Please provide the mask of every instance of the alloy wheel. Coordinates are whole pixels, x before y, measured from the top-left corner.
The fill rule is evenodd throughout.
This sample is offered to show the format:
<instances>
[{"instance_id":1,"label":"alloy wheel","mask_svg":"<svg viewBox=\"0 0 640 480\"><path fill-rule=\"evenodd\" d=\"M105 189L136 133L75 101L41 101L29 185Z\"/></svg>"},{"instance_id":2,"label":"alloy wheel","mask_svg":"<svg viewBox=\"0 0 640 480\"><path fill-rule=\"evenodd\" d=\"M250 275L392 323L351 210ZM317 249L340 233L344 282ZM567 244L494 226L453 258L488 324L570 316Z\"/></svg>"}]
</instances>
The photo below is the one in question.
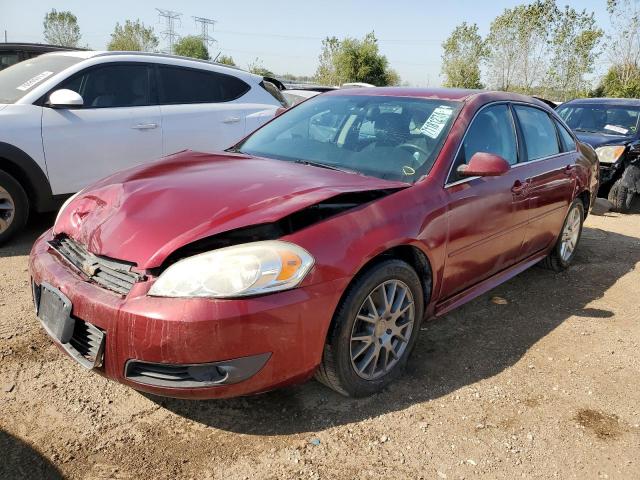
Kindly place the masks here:
<instances>
[{"instance_id":1,"label":"alloy wheel","mask_svg":"<svg viewBox=\"0 0 640 480\"><path fill-rule=\"evenodd\" d=\"M359 310L351 332L350 347L351 363L357 375L366 380L372 380L382 377L394 368L405 352L415 323L415 308L413 296L408 286L400 280L389 280L376 287L366 298Z\"/></svg>"},{"instance_id":2,"label":"alloy wheel","mask_svg":"<svg viewBox=\"0 0 640 480\"><path fill-rule=\"evenodd\" d=\"M15 205L13 199L7 190L0 186L0 234L5 232L9 228L13 221L15 214Z\"/></svg>"},{"instance_id":3,"label":"alloy wheel","mask_svg":"<svg viewBox=\"0 0 640 480\"><path fill-rule=\"evenodd\" d=\"M563 261L566 262L570 259L576 247L580 233L581 225L581 216L578 208L573 208L568 216L562 233L560 249L560 255Z\"/></svg>"}]
</instances>

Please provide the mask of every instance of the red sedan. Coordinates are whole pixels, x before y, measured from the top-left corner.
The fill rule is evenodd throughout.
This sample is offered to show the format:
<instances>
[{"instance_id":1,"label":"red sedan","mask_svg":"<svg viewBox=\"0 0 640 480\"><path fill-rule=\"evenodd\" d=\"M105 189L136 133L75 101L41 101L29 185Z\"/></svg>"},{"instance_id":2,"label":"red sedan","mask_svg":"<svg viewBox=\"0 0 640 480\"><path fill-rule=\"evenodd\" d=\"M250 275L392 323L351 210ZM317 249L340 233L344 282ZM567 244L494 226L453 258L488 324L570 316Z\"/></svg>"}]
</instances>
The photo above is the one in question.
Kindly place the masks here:
<instances>
[{"instance_id":1,"label":"red sedan","mask_svg":"<svg viewBox=\"0 0 640 480\"><path fill-rule=\"evenodd\" d=\"M54 227L36 241L29 260L38 319L60 347L82 365L136 389L167 396L191 398L219 398L262 392L315 377L344 395L363 396L380 390L401 373L416 342L422 320L440 316L538 263L558 271L570 265L598 185L598 161L592 148L579 143L554 111L533 98L508 93L382 88L336 91L309 100L284 113L225 153L209 154L186 152L114 175L75 195L61 210Z\"/></svg>"}]
</instances>

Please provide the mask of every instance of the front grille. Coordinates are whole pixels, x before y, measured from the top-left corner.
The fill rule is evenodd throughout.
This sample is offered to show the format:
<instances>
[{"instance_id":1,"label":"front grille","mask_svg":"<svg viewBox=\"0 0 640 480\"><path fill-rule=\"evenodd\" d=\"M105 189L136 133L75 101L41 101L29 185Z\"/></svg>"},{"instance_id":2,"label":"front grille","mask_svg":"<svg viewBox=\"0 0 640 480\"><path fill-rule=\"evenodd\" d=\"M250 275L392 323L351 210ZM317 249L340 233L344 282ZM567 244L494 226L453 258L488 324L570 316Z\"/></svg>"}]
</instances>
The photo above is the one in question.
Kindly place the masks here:
<instances>
[{"instance_id":1,"label":"front grille","mask_svg":"<svg viewBox=\"0 0 640 480\"><path fill-rule=\"evenodd\" d=\"M94 282L99 285L105 288L123 295L127 295L135 283L144 279L143 275L137 273L132 270L133 264L125 262L109 259L95 255L89 252L79 243L68 237L63 236L55 239L49 242L50 246L72 265L82 272Z\"/></svg>"},{"instance_id":2,"label":"front grille","mask_svg":"<svg viewBox=\"0 0 640 480\"><path fill-rule=\"evenodd\" d=\"M104 335L103 331L90 323L77 319L76 319L72 336L69 342L79 354L89 361L95 364L99 363L101 353L101 346Z\"/></svg>"}]
</instances>

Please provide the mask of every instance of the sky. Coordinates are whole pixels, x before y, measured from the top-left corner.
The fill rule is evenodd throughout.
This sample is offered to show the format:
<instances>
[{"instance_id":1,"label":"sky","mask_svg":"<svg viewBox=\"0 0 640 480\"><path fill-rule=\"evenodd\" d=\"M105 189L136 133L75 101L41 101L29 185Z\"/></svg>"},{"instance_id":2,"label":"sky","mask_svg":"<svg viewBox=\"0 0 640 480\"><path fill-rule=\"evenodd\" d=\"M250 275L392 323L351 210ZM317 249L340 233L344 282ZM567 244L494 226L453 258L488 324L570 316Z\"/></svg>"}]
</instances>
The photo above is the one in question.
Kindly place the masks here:
<instances>
[{"instance_id":1,"label":"sky","mask_svg":"<svg viewBox=\"0 0 640 480\"><path fill-rule=\"evenodd\" d=\"M163 49L167 44L160 33L164 29L155 7L183 13L176 30L179 35L198 34L193 16L209 18L217 22L211 35L217 40L210 48L210 55L215 56L219 53L231 55L239 66L244 68L258 58L263 66L278 74L313 75L317 66L322 40L325 36L360 37L373 30L379 40L380 49L403 80L414 86L440 86L441 44L460 22L477 23L483 36L487 33L492 20L505 9L524 2L505 0L480 1L466 0L433 1L383 0L325 0L321 1L237 0L233 1L205 0L110 0L106 1L76 0L0 0L0 42L6 30L8 42L43 42L42 21L49 9L69 10L77 16L82 36L82 44L96 50L105 49L116 22L139 19L155 29ZM595 12L599 24L606 32L610 23L605 0L558 1L558 6L568 4L576 8ZM602 59L598 67L604 68Z\"/></svg>"}]
</instances>

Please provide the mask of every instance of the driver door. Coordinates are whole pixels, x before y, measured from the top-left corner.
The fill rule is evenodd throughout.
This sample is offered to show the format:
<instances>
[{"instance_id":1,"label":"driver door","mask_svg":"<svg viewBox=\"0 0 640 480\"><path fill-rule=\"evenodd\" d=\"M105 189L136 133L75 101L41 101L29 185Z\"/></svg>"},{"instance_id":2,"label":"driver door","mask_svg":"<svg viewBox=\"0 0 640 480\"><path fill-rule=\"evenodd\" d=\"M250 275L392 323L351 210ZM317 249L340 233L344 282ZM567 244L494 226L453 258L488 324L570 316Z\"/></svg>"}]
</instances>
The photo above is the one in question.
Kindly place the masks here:
<instances>
[{"instance_id":1,"label":"driver door","mask_svg":"<svg viewBox=\"0 0 640 480\"><path fill-rule=\"evenodd\" d=\"M518 259L524 239L528 216L528 199L521 168L512 168L502 176L486 177L462 177L456 172L459 166L467 163L476 152L485 152L500 155L513 166L518 163L518 148L514 121L509 104L493 104L480 110L469 127L450 173L445 189L448 207L448 238L441 298L448 298L514 264Z\"/></svg>"}]
</instances>

